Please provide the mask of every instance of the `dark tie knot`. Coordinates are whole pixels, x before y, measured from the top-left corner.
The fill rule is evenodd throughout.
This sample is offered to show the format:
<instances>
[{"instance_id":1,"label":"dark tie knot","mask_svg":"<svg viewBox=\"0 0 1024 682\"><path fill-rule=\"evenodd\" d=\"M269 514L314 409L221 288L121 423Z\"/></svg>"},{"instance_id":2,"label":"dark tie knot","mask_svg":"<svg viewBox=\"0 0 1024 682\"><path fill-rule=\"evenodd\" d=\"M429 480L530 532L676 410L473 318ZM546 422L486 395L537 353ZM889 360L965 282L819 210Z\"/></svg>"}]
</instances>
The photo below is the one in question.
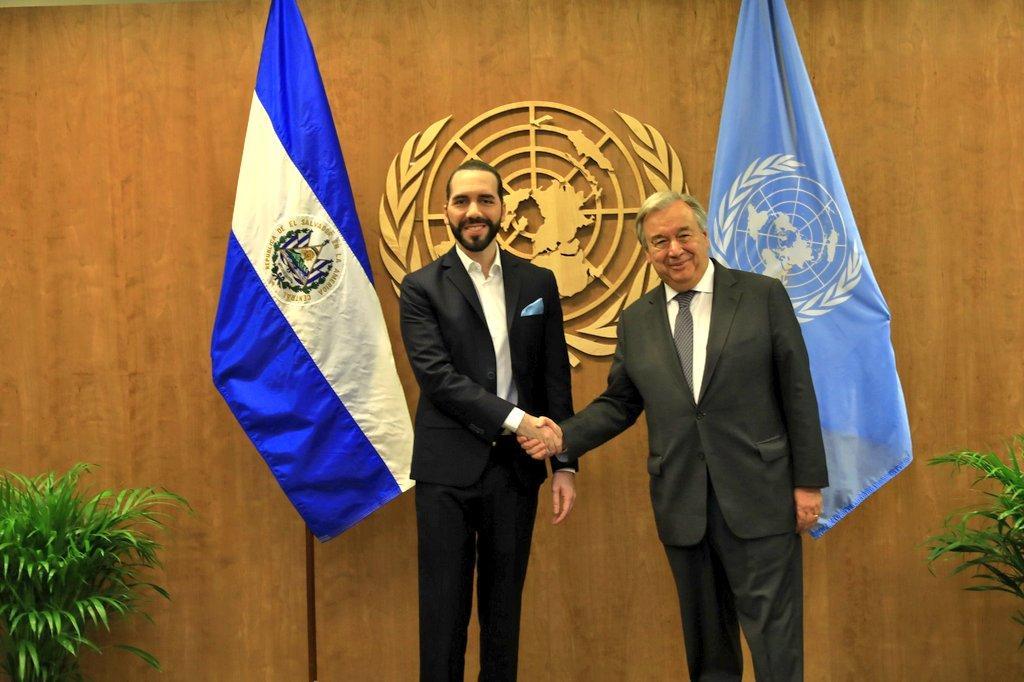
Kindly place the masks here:
<instances>
[{"instance_id":1,"label":"dark tie knot","mask_svg":"<svg viewBox=\"0 0 1024 682\"><path fill-rule=\"evenodd\" d=\"M684 307L688 307L692 299L697 293L695 290L688 290L690 291L680 292L673 298L677 301L681 308Z\"/></svg>"}]
</instances>

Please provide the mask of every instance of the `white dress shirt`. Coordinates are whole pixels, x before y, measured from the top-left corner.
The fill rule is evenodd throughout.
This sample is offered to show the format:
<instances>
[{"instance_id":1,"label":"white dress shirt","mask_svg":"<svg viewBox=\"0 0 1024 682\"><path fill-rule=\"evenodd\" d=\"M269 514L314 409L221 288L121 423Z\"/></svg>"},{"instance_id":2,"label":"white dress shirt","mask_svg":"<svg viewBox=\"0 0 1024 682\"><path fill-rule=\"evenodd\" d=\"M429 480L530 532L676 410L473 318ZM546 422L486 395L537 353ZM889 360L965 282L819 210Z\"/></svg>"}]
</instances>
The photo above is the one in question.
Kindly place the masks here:
<instances>
[{"instance_id":1,"label":"white dress shirt","mask_svg":"<svg viewBox=\"0 0 1024 682\"><path fill-rule=\"evenodd\" d=\"M496 249L494 261L485 277L480 265L469 257L457 246L453 246L460 260L468 273L479 298L493 345L496 361L496 395L515 406L518 398L516 386L513 379L506 312L505 294L501 262L500 249ZM525 414L520 408L514 406L502 425L511 433L516 432Z\"/></svg>"},{"instance_id":2,"label":"white dress shirt","mask_svg":"<svg viewBox=\"0 0 1024 682\"><path fill-rule=\"evenodd\" d=\"M709 258L707 270L693 289L696 293L690 303L690 309L693 320L693 387L694 401L697 402L700 394L705 366L710 325L714 284L713 280L714 264ZM674 334L679 304L674 298L679 292L665 284L664 289L667 301L667 312L670 330Z\"/></svg>"}]
</instances>

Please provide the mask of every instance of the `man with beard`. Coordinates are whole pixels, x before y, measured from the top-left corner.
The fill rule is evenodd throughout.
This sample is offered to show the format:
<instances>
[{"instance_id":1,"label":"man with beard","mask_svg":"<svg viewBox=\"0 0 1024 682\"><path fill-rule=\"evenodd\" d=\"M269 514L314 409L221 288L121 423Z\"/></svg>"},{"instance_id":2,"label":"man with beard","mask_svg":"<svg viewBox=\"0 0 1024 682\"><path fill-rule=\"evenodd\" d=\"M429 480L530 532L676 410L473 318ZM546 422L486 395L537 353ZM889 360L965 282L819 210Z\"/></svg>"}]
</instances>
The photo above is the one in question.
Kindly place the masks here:
<instances>
[{"instance_id":1,"label":"man with beard","mask_svg":"<svg viewBox=\"0 0 1024 682\"><path fill-rule=\"evenodd\" d=\"M448 253L404 279L401 288L401 329L409 360L421 390L415 421L415 437L411 475L416 481L419 573L420 679L433 682L462 681L475 563L477 568L481 680L516 680L521 602L540 485L547 475L545 464L527 457L516 443L516 434L555 444L554 424L539 414L558 420L572 416L570 377L559 296L554 274L499 249L495 240L503 212L504 187L496 169L476 159L457 167L446 185L445 219L457 243ZM575 462L552 462L554 523L560 523L573 507Z\"/></svg>"}]
</instances>

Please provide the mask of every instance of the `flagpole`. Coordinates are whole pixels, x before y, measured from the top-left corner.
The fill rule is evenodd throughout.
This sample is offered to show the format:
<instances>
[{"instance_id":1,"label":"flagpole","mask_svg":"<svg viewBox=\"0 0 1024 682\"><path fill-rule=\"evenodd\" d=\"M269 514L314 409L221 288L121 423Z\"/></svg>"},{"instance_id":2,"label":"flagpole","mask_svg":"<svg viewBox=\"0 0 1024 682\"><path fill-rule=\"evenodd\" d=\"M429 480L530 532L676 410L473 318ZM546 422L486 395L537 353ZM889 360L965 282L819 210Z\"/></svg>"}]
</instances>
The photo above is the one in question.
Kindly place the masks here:
<instances>
[{"instance_id":1,"label":"flagpole","mask_svg":"<svg viewBox=\"0 0 1024 682\"><path fill-rule=\"evenodd\" d=\"M307 528L305 533L306 545L306 558L307 630L307 649L309 682L316 682L318 673L317 668L316 608L315 572L314 553L314 534Z\"/></svg>"}]
</instances>

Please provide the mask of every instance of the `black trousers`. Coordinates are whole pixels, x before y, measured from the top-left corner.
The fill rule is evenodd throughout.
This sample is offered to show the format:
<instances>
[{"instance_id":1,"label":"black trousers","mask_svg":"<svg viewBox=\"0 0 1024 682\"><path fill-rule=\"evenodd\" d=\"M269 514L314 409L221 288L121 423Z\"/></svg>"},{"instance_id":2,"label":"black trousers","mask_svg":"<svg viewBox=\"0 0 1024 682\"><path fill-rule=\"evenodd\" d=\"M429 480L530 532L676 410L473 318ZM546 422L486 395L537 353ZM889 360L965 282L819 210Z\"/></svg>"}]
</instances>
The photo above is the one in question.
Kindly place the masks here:
<instances>
[{"instance_id":1,"label":"black trousers","mask_svg":"<svg viewBox=\"0 0 1024 682\"><path fill-rule=\"evenodd\" d=\"M756 680L760 682L797 682L803 679L802 561L801 538L796 532L753 539L742 539L733 534L723 517L709 479L707 529L702 542L689 546L665 546L679 595L688 668L693 681L741 680L743 663L739 635L740 623L752 654Z\"/></svg>"},{"instance_id":2,"label":"black trousers","mask_svg":"<svg viewBox=\"0 0 1024 682\"><path fill-rule=\"evenodd\" d=\"M516 680L517 670L521 603L537 507L538 486L524 484L513 470L512 458L525 456L512 439L500 439L481 478L467 489L422 482L416 485L416 504L418 531L419 587L420 676L423 682L463 682L467 633L471 610L474 565L477 571L478 616L480 627L480 681L492 682Z\"/></svg>"}]
</instances>

